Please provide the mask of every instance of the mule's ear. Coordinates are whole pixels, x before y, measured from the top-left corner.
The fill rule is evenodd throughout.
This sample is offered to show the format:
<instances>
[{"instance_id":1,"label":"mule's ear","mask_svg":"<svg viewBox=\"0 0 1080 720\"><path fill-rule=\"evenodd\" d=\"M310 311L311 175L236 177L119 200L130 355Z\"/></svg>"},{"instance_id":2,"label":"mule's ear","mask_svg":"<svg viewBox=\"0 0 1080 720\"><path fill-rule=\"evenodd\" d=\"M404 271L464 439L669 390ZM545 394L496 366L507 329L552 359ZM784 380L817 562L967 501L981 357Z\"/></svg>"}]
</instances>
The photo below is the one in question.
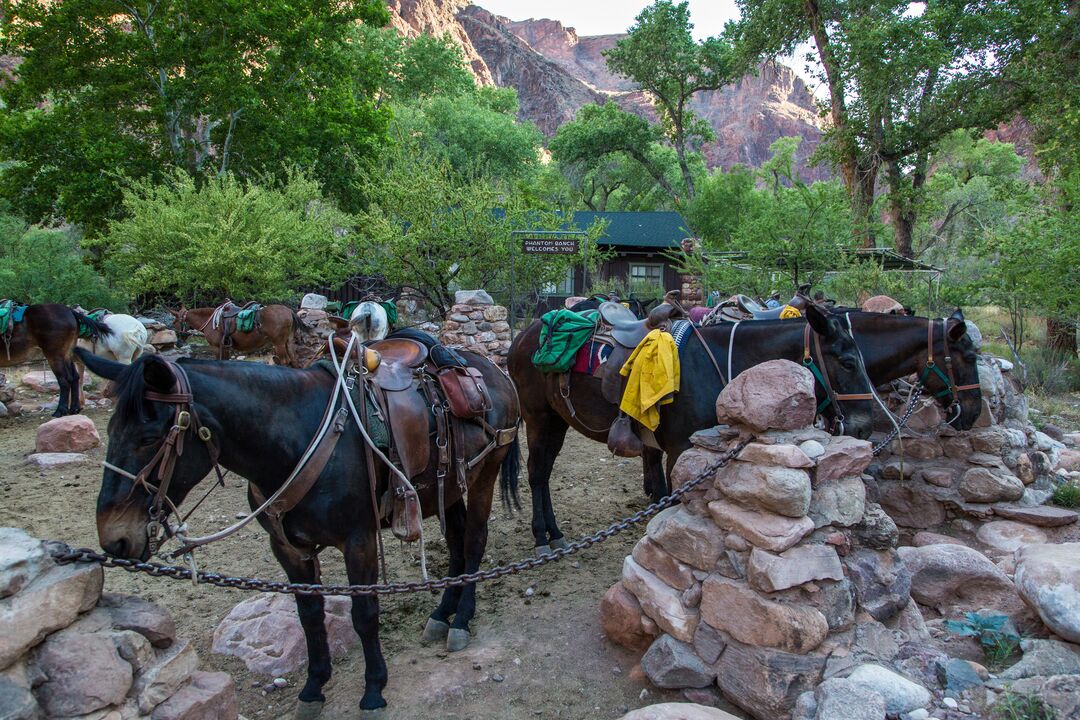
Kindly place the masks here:
<instances>
[{"instance_id":1,"label":"mule's ear","mask_svg":"<svg viewBox=\"0 0 1080 720\"><path fill-rule=\"evenodd\" d=\"M817 333L823 335L828 335L831 329L827 312L822 309L814 303L809 303L805 310L805 316L812 329Z\"/></svg>"},{"instance_id":2,"label":"mule's ear","mask_svg":"<svg viewBox=\"0 0 1080 720\"><path fill-rule=\"evenodd\" d=\"M162 359L156 355L148 355L144 361L144 380L148 389L161 393L169 393L175 386L176 380L172 370L168 365L168 361Z\"/></svg>"},{"instance_id":3,"label":"mule's ear","mask_svg":"<svg viewBox=\"0 0 1080 720\"><path fill-rule=\"evenodd\" d=\"M954 321L959 320L956 322L950 322L947 332L950 341L955 342L959 341L967 332L967 323L963 318L961 313L959 319L955 315L950 318L950 321Z\"/></svg>"},{"instance_id":4,"label":"mule's ear","mask_svg":"<svg viewBox=\"0 0 1080 720\"><path fill-rule=\"evenodd\" d=\"M81 347L75 347L74 352L77 357L93 374L110 381L115 381L126 368L126 365L100 357Z\"/></svg>"}]
</instances>

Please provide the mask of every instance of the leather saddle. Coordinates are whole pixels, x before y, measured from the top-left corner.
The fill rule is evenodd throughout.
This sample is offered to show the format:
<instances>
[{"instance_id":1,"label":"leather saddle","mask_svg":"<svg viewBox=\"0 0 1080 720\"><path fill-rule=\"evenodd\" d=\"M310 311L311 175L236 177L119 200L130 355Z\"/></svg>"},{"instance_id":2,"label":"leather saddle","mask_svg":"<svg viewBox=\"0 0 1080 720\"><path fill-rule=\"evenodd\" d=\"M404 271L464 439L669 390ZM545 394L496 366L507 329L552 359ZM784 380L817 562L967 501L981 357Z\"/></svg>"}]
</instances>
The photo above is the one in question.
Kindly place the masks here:
<instances>
[{"instance_id":1,"label":"leather saddle","mask_svg":"<svg viewBox=\"0 0 1080 720\"><path fill-rule=\"evenodd\" d=\"M768 308L759 303L748 296L741 294L734 295L720 306L719 313L722 320L734 322L748 320L774 320L779 319L786 306L791 306L803 313L811 301L805 294L800 291L795 294L787 304L776 308Z\"/></svg>"},{"instance_id":2,"label":"leather saddle","mask_svg":"<svg viewBox=\"0 0 1080 720\"><path fill-rule=\"evenodd\" d=\"M648 317L640 320L628 309L618 303L609 301L602 304L599 309L601 318L606 325L610 327L610 335L618 345L633 350L652 329L668 329L672 320L684 317L681 309L667 303L660 304L649 313Z\"/></svg>"}]
</instances>

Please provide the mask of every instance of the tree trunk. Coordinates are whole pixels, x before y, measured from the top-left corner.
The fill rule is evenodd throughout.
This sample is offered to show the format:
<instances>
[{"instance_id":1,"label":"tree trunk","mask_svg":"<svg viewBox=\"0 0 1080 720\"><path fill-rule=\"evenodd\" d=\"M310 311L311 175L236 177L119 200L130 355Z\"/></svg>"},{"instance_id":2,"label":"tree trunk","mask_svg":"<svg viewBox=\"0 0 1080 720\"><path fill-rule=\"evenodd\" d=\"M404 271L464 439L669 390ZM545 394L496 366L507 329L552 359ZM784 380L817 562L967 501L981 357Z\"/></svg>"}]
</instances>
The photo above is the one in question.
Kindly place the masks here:
<instances>
[{"instance_id":1,"label":"tree trunk","mask_svg":"<svg viewBox=\"0 0 1080 720\"><path fill-rule=\"evenodd\" d=\"M694 200L695 191L692 177L686 157L685 144L680 141L676 146L678 161L685 185L687 198L687 202Z\"/></svg>"},{"instance_id":2,"label":"tree trunk","mask_svg":"<svg viewBox=\"0 0 1080 720\"><path fill-rule=\"evenodd\" d=\"M1047 328L1047 349L1056 355L1068 358L1075 358L1077 354L1077 322L1073 320L1064 320L1048 317L1046 322Z\"/></svg>"},{"instance_id":3,"label":"tree trunk","mask_svg":"<svg viewBox=\"0 0 1080 720\"><path fill-rule=\"evenodd\" d=\"M877 159L864 163L852 158L845 161L843 167L846 186L850 175L851 181L848 190L851 198L853 219L855 230L860 246L864 248L875 248L876 239L873 229L873 206L879 167Z\"/></svg>"}]
</instances>

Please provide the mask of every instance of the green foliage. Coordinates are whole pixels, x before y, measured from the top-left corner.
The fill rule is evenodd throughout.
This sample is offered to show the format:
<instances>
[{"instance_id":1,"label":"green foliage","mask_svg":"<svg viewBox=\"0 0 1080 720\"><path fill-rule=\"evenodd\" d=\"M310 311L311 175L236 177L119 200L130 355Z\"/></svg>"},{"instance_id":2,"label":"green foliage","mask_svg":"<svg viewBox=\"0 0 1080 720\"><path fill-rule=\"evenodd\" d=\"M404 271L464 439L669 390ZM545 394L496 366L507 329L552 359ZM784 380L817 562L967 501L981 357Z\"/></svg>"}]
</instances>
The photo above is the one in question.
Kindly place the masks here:
<instances>
[{"instance_id":1,"label":"green foliage","mask_svg":"<svg viewBox=\"0 0 1080 720\"><path fill-rule=\"evenodd\" d=\"M309 175L288 169L280 182L242 181L229 174L197 183L194 178L178 169L160 186L146 180L134 182L123 193L124 219L110 222L107 234L96 245L106 258L104 265L109 276L134 295L209 299L216 302L225 297L269 301L294 299L300 288L342 282L348 275L347 252L356 251L350 231L354 221L323 196L319 183Z\"/></svg>"},{"instance_id":2,"label":"green foliage","mask_svg":"<svg viewBox=\"0 0 1080 720\"><path fill-rule=\"evenodd\" d=\"M247 176L278 170L284 161L315 167L329 189L339 191L335 183L357 158L368 157L381 142L388 118L373 102L381 76L381 59L356 42L355 23L384 24L390 16L381 0L326 3L319 0L256 0L240 3L193 0L183 3L118 4L99 0L27 0L12 7L3 50L23 57L14 81L2 84L2 101L9 111L0 116L0 152L13 161L0 176L0 192L31 220L60 217L98 232L114 216L122 199L120 176L161 180L175 167L195 175L234 172Z\"/></svg>"},{"instance_id":3,"label":"green foliage","mask_svg":"<svg viewBox=\"0 0 1080 720\"><path fill-rule=\"evenodd\" d=\"M695 192L694 180L686 153L713 137L711 127L693 114L688 107L688 102L696 92L721 88L734 79L731 45L725 40L713 37L699 42L693 39L688 3L656 0L638 15L627 36L604 54L609 68L615 73L632 79L652 96L666 138L676 151L688 198L693 199Z\"/></svg>"},{"instance_id":4,"label":"green foliage","mask_svg":"<svg viewBox=\"0 0 1080 720\"><path fill-rule=\"evenodd\" d=\"M69 229L53 229L30 227L14 216L0 214L0 298L8 298L27 303L54 302L71 305L81 304L85 307L108 307L114 311L126 308L126 300L123 294L110 287L86 262L76 233Z\"/></svg>"},{"instance_id":5,"label":"green foliage","mask_svg":"<svg viewBox=\"0 0 1080 720\"><path fill-rule=\"evenodd\" d=\"M385 75L382 82L381 95L395 102L410 102L435 96L454 97L476 90L475 82L468 68L462 48L448 35L437 37L428 34L406 37L393 28L379 28L368 25L362 25L357 28L359 44L369 53L382 59Z\"/></svg>"},{"instance_id":6,"label":"green foliage","mask_svg":"<svg viewBox=\"0 0 1080 720\"><path fill-rule=\"evenodd\" d=\"M1057 716L1054 710L1045 704L1040 697L1032 695L1023 695L1007 689L993 706L993 720L1055 720Z\"/></svg>"},{"instance_id":7,"label":"green foliage","mask_svg":"<svg viewBox=\"0 0 1080 720\"><path fill-rule=\"evenodd\" d=\"M966 612L963 620L945 620L946 630L964 637L972 637L978 640L991 667L1001 667L1014 655L1019 651L1020 637L1016 633L1008 617L1003 615L984 615L974 612Z\"/></svg>"},{"instance_id":8,"label":"green foliage","mask_svg":"<svg viewBox=\"0 0 1080 720\"><path fill-rule=\"evenodd\" d=\"M1059 483L1055 488L1051 500L1056 505L1066 508L1072 509L1080 507L1080 485L1073 481L1069 480Z\"/></svg>"},{"instance_id":9,"label":"green foliage","mask_svg":"<svg viewBox=\"0 0 1080 720\"><path fill-rule=\"evenodd\" d=\"M582 264L584 251L595 265L603 258L595 244L600 228L580 228L591 234L578 255L521 255L511 233L516 230L559 229L563 222L557 214L529 207L523 195L496 178L478 173L458 173L445 156L428 153L415 144L401 144L387 151L380 165L365 177L363 190L371 206L362 214L360 224L369 243L366 252L357 258L359 272L381 273L389 284L412 287L441 312L453 305L454 289L484 288L494 293L507 290L511 286L510 265L514 264L517 288L535 288L562 280L570 266Z\"/></svg>"}]
</instances>

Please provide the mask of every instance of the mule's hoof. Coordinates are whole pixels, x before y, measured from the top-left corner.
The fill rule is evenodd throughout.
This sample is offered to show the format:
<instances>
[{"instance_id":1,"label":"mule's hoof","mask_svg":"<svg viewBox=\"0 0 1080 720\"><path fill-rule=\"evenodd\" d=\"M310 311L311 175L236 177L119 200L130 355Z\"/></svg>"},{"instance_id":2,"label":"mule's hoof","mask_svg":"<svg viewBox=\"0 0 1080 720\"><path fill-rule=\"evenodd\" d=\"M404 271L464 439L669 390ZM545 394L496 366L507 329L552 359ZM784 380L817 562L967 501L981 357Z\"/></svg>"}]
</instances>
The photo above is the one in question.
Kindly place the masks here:
<instances>
[{"instance_id":1,"label":"mule's hoof","mask_svg":"<svg viewBox=\"0 0 1080 720\"><path fill-rule=\"evenodd\" d=\"M551 547L548 545L535 546L534 550L535 556L538 558L551 553Z\"/></svg>"},{"instance_id":2,"label":"mule's hoof","mask_svg":"<svg viewBox=\"0 0 1080 720\"><path fill-rule=\"evenodd\" d=\"M387 710L385 704L383 707L372 709L366 709L360 708L358 716L364 720L381 720L387 716Z\"/></svg>"},{"instance_id":3,"label":"mule's hoof","mask_svg":"<svg viewBox=\"0 0 1080 720\"><path fill-rule=\"evenodd\" d=\"M321 715L324 705L324 701L312 701L308 702L302 701L298 701L294 714L294 720L315 720Z\"/></svg>"},{"instance_id":4,"label":"mule's hoof","mask_svg":"<svg viewBox=\"0 0 1080 720\"><path fill-rule=\"evenodd\" d=\"M428 643L444 641L447 637L450 628L448 623L434 619L429 617L425 626L422 637L422 641Z\"/></svg>"},{"instance_id":5,"label":"mule's hoof","mask_svg":"<svg viewBox=\"0 0 1080 720\"><path fill-rule=\"evenodd\" d=\"M560 549L568 547L568 543L564 536L559 538L551 540L550 543L550 547L553 549Z\"/></svg>"},{"instance_id":6,"label":"mule's hoof","mask_svg":"<svg viewBox=\"0 0 1080 720\"><path fill-rule=\"evenodd\" d=\"M446 643L446 647L449 652L456 652L464 649L469 645L471 637L468 630L456 628L450 628Z\"/></svg>"}]
</instances>

